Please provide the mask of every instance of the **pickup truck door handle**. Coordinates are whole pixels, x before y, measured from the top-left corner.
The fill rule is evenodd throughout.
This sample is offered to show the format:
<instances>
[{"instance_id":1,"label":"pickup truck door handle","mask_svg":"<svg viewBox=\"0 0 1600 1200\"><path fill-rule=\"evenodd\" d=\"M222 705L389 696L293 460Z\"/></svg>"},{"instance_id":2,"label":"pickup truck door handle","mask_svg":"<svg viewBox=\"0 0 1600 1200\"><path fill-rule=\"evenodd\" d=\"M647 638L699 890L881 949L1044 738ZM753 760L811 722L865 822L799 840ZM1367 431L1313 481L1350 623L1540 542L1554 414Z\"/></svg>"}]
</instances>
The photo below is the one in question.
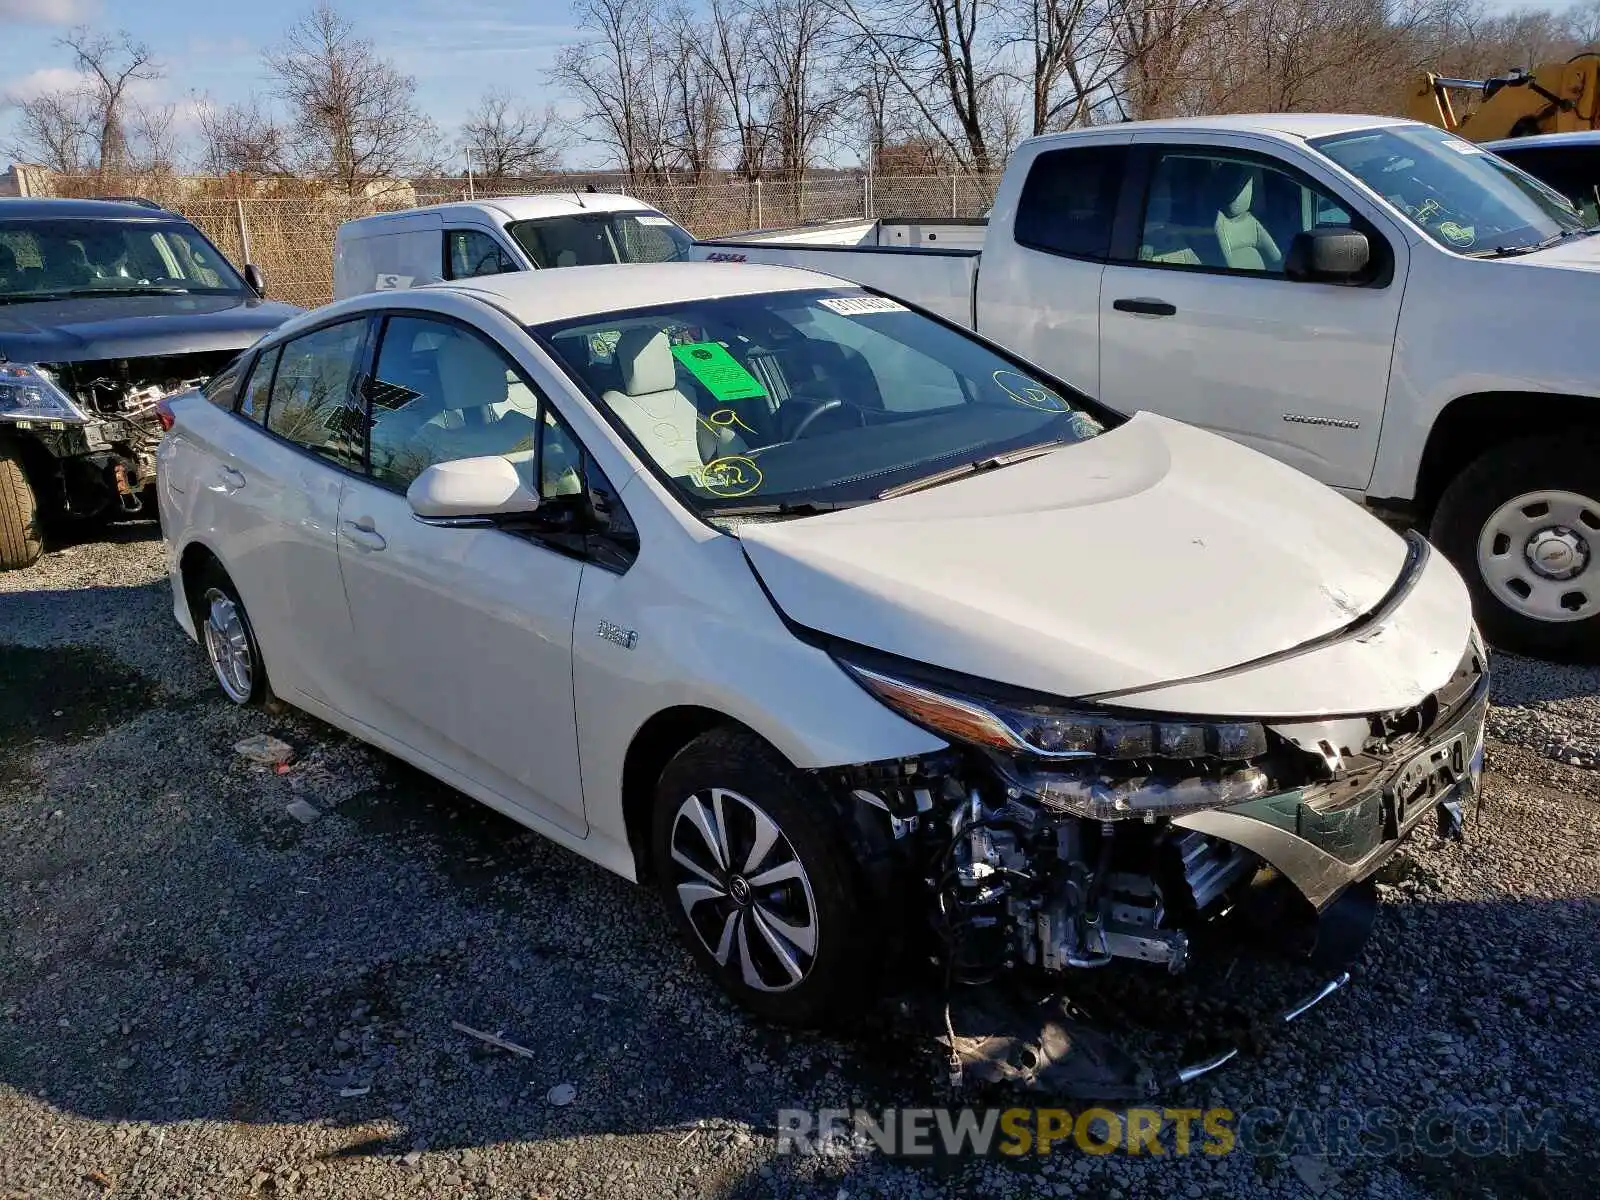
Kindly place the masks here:
<instances>
[{"instance_id":1,"label":"pickup truck door handle","mask_svg":"<svg viewBox=\"0 0 1600 1200\"><path fill-rule=\"evenodd\" d=\"M1158 299L1150 298L1124 298L1113 301L1113 308L1118 311L1141 315L1161 317L1174 315L1178 312L1175 305Z\"/></svg>"},{"instance_id":2,"label":"pickup truck door handle","mask_svg":"<svg viewBox=\"0 0 1600 1200\"><path fill-rule=\"evenodd\" d=\"M378 533L369 518L362 518L358 520L341 522L340 530L345 540L365 551L382 551L386 546L386 539Z\"/></svg>"}]
</instances>

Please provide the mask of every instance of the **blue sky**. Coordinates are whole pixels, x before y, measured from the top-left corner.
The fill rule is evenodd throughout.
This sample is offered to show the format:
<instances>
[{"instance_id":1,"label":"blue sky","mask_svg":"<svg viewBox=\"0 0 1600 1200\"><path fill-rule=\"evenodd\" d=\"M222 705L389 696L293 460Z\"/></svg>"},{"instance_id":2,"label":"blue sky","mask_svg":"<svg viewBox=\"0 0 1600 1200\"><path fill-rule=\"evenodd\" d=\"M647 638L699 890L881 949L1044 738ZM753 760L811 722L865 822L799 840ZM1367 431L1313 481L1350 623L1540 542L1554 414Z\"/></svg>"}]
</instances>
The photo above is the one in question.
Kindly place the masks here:
<instances>
[{"instance_id":1,"label":"blue sky","mask_svg":"<svg viewBox=\"0 0 1600 1200\"><path fill-rule=\"evenodd\" d=\"M311 2L241 3L225 0L0 0L0 98L71 81L69 55L53 43L66 29L85 21L98 30L125 30L151 44L168 73L147 99L178 104L180 120L192 118L193 98L207 93L221 101L243 99L267 86L260 60L262 49L275 43ZM487 86L501 86L535 107L559 100L542 78L560 46L579 39L566 0L336 0L336 8L400 68L417 79L419 104L453 138L455 127ZM0 147L9 141L12 117L0 111ZM586 166L581 147L574 147L568 158Z\"/></svg>"},{"instance_id":2,"label":"blue sky","mask_svg":"<svg viewBox=\"0 0 1600 1200\"><path fill-rule=\"evenodd\" d=\"M0 98L61 86L74 80L68 58L53 42L74 24L87 23L102 31L126 30L154 47L168 74L143 100L177 104L180 129L192 125L195 100L203 94L227 103L266 90L260 55L309 7L312 0L246 4L228 0L0 0ZM418 83L418 102L452 141L461 119L488 86L500 86L537 108L554 102L570 117L574 107L545 84L544 75L561 46L580 39L566 0L335 0L337 9ZM568 162L578 166L600 165L579 139L567 151ZM1487 0L1491 11L1538 5L1538 0ZM0 108L0 148L10 141L12 115ZM0 151L0 166L10 157Z\"/></svg>"}]
</instances>

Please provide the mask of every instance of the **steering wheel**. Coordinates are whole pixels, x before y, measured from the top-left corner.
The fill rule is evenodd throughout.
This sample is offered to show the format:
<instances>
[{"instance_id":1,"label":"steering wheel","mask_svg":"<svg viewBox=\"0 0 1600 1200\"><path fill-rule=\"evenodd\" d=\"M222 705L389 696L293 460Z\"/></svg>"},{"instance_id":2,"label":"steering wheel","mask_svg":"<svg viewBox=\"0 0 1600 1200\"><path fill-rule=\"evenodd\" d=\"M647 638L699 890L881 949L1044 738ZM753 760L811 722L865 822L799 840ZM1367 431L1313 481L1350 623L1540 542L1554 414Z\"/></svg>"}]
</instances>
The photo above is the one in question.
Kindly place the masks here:
<instances>
[{"instance_id":1,"label":"steering wheel","mask_svg":"<svg viewBox=\"0 0 1600 1200\"><path fill-rule=\"evenodd\" d=\"M805 436L807 432L823 414L843 409L844 401L835 398L822 401L801 419L791 434L791 440L798 440Z\"/></svg>"}]
</instances>

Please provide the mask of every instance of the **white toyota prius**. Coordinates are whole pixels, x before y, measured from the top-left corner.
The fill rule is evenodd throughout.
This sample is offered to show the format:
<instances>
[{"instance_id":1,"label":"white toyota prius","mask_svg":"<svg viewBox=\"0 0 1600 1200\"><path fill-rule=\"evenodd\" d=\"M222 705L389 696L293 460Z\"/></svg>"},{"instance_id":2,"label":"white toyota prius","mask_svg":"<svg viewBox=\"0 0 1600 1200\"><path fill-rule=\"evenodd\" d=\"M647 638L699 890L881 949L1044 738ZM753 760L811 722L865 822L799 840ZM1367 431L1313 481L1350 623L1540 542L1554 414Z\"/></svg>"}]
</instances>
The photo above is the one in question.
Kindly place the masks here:
<instances>
[{"instance_id":1,"label":"white toyota prius","mask_svg":"<svg viewBox=\"0 0 1600 1200\"><path fill-rule=\"evenodd\" d=\"M808 271L673 263L512 274L351 298L283 325L199 391L166 402L157 477L178 623L203 645L226 697L241 704L276 696L393 754L623 876L655 883L695 956L732 996L768 1017L807 1024L856 1005L896 951L933 955L964 980L1014 965L1061 973L1126 958L1181 969L1197 932L1264 890L1288 893L1305 929L1362 886L1419 822L1454 833L1480 773L1488 669L1461 578L1443 558L1292 469L1224 439L1152 414L1115 414L985 340L863 288Z\"/></svg>"}]
</instances>

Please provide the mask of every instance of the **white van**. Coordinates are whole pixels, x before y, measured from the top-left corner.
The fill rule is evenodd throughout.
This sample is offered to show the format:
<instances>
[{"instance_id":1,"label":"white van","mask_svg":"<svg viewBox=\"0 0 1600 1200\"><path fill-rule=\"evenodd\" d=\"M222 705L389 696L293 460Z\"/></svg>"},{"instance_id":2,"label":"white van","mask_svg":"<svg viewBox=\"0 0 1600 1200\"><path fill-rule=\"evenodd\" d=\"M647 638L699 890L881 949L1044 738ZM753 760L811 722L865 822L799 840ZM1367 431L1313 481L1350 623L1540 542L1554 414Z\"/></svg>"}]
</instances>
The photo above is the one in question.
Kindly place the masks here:
<instances>
[{"instance_id":1,"label":"white van","mask_svg":"<svg viewBox=\"0 0 1600 1200\"><path fill-rule=\"evenodd\" d=\"M660 212L626 194L574 193L500 197L383 213L342 223L337 232L334 267L334 300L374 291L402 289L434 282L515 271L622 262L653 262L683 259L694 238Z\"/></svg>"}]
</instances>

